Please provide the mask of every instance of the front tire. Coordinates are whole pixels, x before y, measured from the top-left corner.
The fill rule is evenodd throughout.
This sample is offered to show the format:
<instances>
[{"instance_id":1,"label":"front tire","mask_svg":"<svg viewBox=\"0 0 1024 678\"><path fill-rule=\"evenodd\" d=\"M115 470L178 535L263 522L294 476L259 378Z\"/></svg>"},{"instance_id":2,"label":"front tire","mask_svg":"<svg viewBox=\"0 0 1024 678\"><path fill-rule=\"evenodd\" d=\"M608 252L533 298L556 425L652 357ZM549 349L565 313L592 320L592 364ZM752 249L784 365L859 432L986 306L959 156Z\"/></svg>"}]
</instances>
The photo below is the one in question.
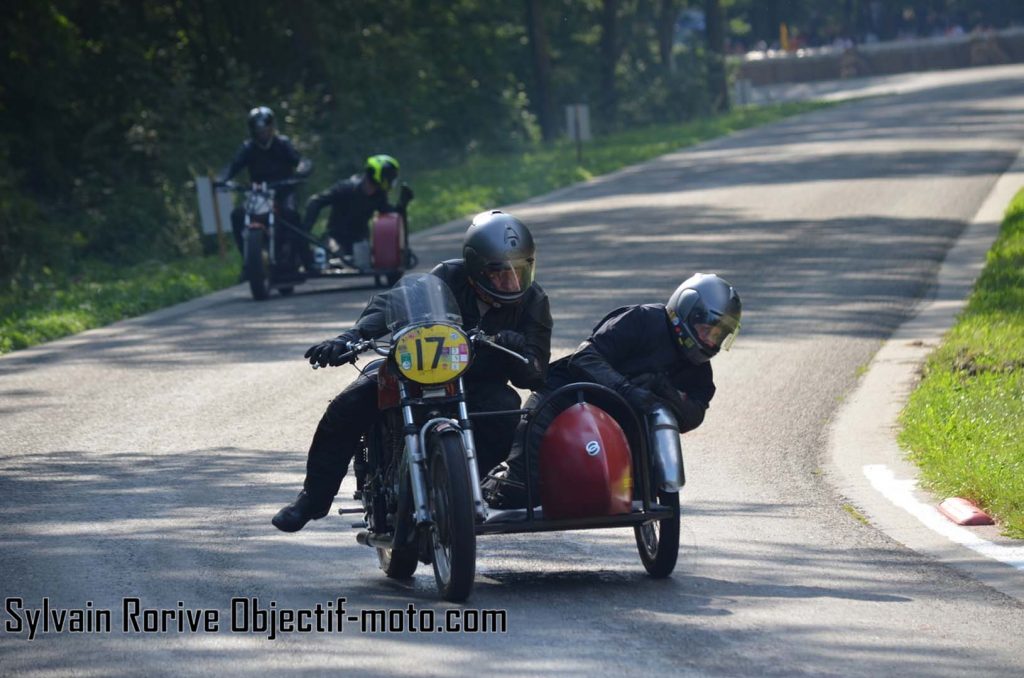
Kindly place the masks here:
<instances>
[{"instance_id":1,"label":"front tire","mask_svg":"<svg viewBox=\"0 0 1024 678\"><path fill-rule=\"evenodd\" d=\"M265 246L266 233L260 228L249 228L246 232L245 255L243 266L246 277L249 283L252 295L255 300L266 300L270 294L270 270L269 253Z\"/></svg>"},{"instance_id":2,"label":"front tire","mask_svg":"<svg viewBox=\"0 0 1024 678\"><path fill-rule=\"evenodd\" d=\"M387 577L397 579L407 579L413 577L418 565L418 558L415 549L402 549L398 550L378 547L377 552L380 566Z\"/></svg>"},{"instance_id":3,"label":"front tire","mask_svg":"<svg viewBox=\"0 0 1024 678\"><path fill-rule=\"evenodd\" d=\"M658 492L659 504L673 508L673 517L646 523L634 527L635 538L641 560L648 573L655 578L664 578L669 576L675 568L678 556L680 533L679 493Z\"/></svg>"},{"instance_id":4,"label":"front tire","mask_svg":"<svg viewBox=\"0 0 1024 678\"><path fill-rule=\"evenodd\" d=\"M428 509L434 522L431 531L431 545L433 549L433 568L438 589L443 599L452 602L462 602L470 595L474 583L476 548L473 503L466 455L461 436L454 432L432 436Z\"/></svg>"}]
</instances>

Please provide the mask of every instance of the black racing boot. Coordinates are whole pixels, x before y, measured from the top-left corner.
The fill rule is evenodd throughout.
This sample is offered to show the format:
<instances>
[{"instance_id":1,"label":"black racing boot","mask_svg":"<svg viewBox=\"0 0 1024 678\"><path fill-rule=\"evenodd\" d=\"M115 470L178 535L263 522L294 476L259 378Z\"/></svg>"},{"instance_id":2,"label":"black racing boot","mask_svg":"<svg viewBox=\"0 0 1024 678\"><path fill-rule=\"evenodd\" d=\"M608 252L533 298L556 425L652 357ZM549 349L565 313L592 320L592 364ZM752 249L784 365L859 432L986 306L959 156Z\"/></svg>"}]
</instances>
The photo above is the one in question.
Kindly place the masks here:
<instances>
[{"instance_id":1,"label":"black racing boot","mask_svg":"<svg viewBox=\"0 0 1024 678\"><path fill-rule=\"evenodd\" d=\"M311 520L316 520L326 516L330 508L330 503L316 503L304 489L299 494L295 502L284 507L273 517L272 524L280 530L286 532L295 532L300 530Z\"/></svg>"},{"instance_id":2,"label":"black racing boot","mask_svg":"<svg viewBox=\"0 0 1024 678\"><path fill-rule=\"evenodd\" d=\"M496 510L502 510L526 508L525 484L516 480L511 477L509 466L506 462L502 462L488 473L481 485L483 496L489 507Z\"/></svg>"}]
</instances>

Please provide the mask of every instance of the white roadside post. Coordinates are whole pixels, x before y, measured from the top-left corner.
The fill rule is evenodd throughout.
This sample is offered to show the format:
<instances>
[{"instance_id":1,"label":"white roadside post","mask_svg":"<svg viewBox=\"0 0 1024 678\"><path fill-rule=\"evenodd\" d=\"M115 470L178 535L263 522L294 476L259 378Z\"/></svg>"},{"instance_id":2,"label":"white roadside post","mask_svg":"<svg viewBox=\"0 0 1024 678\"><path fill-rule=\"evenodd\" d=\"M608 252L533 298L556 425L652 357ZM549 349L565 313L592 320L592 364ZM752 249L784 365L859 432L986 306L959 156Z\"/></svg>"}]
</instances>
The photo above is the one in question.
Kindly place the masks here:
<instances>
[{"instance_id":1,"label":"white roadside post","mask_svg":"<svg viewBox=\"0 0 1024 678\"><path fill-rule=\"evenodd\" d=\"M567 130L568 136L575 141L577 152L577 164L582 163L582 142L592 140L590 125L589 108L588 104L572 104L565 107L566 112Z\"/></svg>"},{"instance_id":2,"label":"white roadside post","mask_svg":"<svg viewBox=\"0 0 1024 678\"><path fill-rule=\"evenodd\" d=\"M194 181L196 186L202 233L206 235L217 235L218 247L221 258L225 258L224 230L222 224L230 222L230 215L233 208L233 200L231 194L214 191L213 182L211 176L195 176Z\"/></svg>"}]
</instances>

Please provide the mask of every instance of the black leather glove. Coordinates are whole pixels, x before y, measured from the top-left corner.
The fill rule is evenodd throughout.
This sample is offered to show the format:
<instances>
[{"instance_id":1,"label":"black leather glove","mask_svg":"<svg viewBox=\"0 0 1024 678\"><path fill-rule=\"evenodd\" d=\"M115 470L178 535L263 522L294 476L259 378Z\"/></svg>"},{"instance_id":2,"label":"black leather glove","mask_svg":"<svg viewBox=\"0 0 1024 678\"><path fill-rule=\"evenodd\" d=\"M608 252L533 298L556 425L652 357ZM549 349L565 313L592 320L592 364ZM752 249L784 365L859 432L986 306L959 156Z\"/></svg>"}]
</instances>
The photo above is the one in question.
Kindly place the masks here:
<instances>
[{"instance_id":1,"label":"black leather glove","mask_svg":"<svg viewBox=\"0 0 1024 678\"><path fill-rule=\"evenodd\" d=\"M527 344L525 336L521 333L514 330L507 329L498 331L495 336L495 342L503 347L520 354L524 353Z\"/></svg>"},{"instance_id":2,"label":"black leather glove","mask_svg":"<svg viewBox=\"0 0 1024 678\"><path fill-rule=\"evenodd\" d=\"M414 193L410 186L403 182L400 187L398 204L397 205L399 210L403 210L414 198Z\"/></svg>"},{"instance_id":3,"label":"black leather glove","mask_svg":"<svg viewBox=\"0 0 1024 678\"><path fill-rule=\"evenodd\" d=\"M655 405L662 404L668 407L675 417L682 433L695 429L702 423L707 405L690 399L687 394L676 389L669 379L666 374L644 374L634 378L632 383L643 387L650 391L655 399Z\"/></svg>"},{"instance_id":4,"label":"black leather glove","mask_svg":"<svg viewBox=\"0 0 1024 678\"><path fill-rule=\"evenodd\" d=\"M351 343L361 340L361 336L356 331L348 331L335 338L326 340L310 347L305 353L304 357L308 359L311 365L317 364L321 367L342 365L349 360L341 360L341 357L349 352Z\"/></svg>"},{"instance_id":5,"label":"black leather glove","mask_svg":"<svg viewBox=\"0 0 1024 678\"><path fill-rule=\"evenodd\" d=\"M648 389L632 384L628 384L620 392L630 405L640 414L646 414L654 410L658 404L656 396Z\"/></svg>"},{"instance_id":6,"label":"black leather glove","mask_svg":"<svg viewBox=\"0 0 1024 678\"><path fill-rule=\"evenodd\" d=\"M655 396L665 402L675 415L678 421L684 417L688 409L686 394L670 386L667 388L657 388L655 391Z\"/></svg>"}]
</instances>

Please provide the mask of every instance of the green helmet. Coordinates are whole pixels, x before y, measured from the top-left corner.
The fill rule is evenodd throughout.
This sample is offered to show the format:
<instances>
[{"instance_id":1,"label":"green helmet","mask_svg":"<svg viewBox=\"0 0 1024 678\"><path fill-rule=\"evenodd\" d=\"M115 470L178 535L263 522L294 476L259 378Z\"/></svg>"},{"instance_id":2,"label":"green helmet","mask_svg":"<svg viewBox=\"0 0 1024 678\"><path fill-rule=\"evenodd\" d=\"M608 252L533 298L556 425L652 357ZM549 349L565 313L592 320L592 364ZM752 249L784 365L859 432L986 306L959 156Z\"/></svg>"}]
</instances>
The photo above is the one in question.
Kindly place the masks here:
<instances>
[{"instance_id":1,"label":"green helmet","mask_svg":"<svg viewBox=\"0 0 1024 678\"><path fill-rule=\"evenodd\" d=\"M377 154L367 158L364 171L371 180L385 191L389 191L399 172L399 163L394 157L384 154Z\"/></svg>"}]
</instances>

